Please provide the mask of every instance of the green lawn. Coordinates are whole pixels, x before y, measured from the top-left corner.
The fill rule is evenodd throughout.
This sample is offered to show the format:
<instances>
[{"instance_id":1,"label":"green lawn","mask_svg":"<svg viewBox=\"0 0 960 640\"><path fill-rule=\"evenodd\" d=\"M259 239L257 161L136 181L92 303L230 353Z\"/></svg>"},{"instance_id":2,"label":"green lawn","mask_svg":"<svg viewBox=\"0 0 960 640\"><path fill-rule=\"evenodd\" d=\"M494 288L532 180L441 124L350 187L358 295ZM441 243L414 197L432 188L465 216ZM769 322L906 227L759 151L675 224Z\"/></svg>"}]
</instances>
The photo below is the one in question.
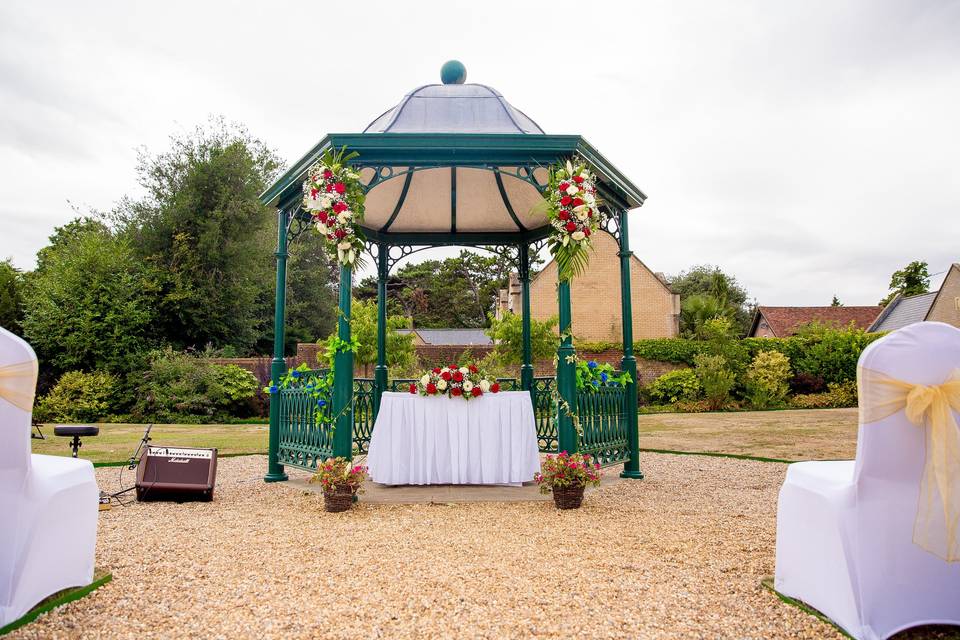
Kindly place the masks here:
<instances>
[{"instance_id":1,"label":"green lawn","mask_svg":"<svg viewBox=\"0 0 960 640\"><path fill-rule=\"evenodd\" d=\"M641 448L696 452L713 452L793 460L816 459L852 459L856 450L857 409L827 409L823 410L803 410L693 414L649 414L639 416ZM154 444L205 447L216 447L220 454L266 453L268 426L245 424L221 425L178 425L156 425L151 434ZM135 424L102 424L100 435L84 439L81 456L99 463L123 461L132 454L143 432L144 426ZM33 452L69 456L68 439L53 436L53 426L43 427L47 440L33 440Z\"/></svg>"},{"instance_id":2,"label":"green lawn","mask_svg":"<svg viewBox=\"0 0 960 640\"><path fill-rule=\"evenodd\" d=\"M216 447L219 454L266 453L268 429L266 424L193 425L183 424L164 424L154 426L151 432L152 444L191 447ZM145 424L100 424L99 436L83 438L80 456L96 463L124 461L132 455L145 430ZM44 425L42 429L46 440L31 440L33 453L70 456L71 452L68 446L70 438L53 436L53 425Z\"/></svg>"}]
</instances>

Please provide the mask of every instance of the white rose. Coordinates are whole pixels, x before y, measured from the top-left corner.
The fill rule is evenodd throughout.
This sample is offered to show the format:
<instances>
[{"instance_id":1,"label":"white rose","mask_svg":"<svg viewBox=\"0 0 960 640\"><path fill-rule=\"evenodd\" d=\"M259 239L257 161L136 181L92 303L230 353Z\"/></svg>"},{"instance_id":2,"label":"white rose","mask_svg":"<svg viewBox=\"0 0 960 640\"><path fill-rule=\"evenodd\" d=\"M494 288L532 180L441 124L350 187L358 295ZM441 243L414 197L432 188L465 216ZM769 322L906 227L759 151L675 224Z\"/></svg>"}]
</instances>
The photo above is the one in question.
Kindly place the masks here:
<instances>
[{"instance_id":1,"label":"white rose","mask_svg":"<svg viewBox=\"0 0 960 640\"><path fill-rule=\"evenodd\" d=\"M582 240L586 237L585 234L581 231L577 231L571 234L572 239L576 241L580 241Z\"/></svg>"},{"instance_id":2,"label":"white rose","mask_svg":"<svg viewBox=\"0 0 960 640\"><path fill-rule=\"evenodd\" d=\"M579 193L579 189L575 184L571 184L566 190L566 194L573 196L578 194Z\"/></svg>"},{"instance_id":3,"label":"white rose","mask_svg":"<svg viewBox=\"0 0 960 640\"><path fill-rule=\"evenodd\" d=\"M313 199L308 196L304 198L303 205L305 209L310 210L317 210L321 209L317 200Z\"/></svg>"},{"instance_id":4,"label":"white rose","mask_svg":"<svg viewBox=\"0 0 960 640\"><path fill-rule=\"evenodd\" d=\"M580 175L584 180L589 180L592 178L587 170L583 170Z\"/></svg>"},{"instance_id":5,"label":"white rose","mask_svg":"<svg viewBox=\"0 0 960 640\"><path fill-rule=\"evenodd\" d=\"M346 224L352 220L352 214L348 211L343 211L337 215L337 220L342 224Z\"/></svg>"},{"instance_id":6,"label":"white rose","mask_svg":"<svg viewBox=\"0 0 960 640\"><path fill-rule=\"evenodd\" d=\"M325 209L329 209L332 203L331 197L324 195L319 200L320 208Z\"/></svg>"},{"instance_id":7,"label":"white rose","mask_svg":"<svg viewBox=\"0 0 960 640\"><path fill-rule=\"evenodd\" d=\"M465 382L464 380L462 387L464 391L468 393L472 390L474 386L472 382L468 380L466 380Z\"/></svg>"},{"instance_id":8,"label":"white rose","mask_svg":"<svg viewBox=\"0 0 960 640\"><path fill-rule=\"evenodd\" d=\"M420 381L421 385L425 387L426 386L430 383L430 376L429 374L425 374L421 377Z\"/></svg>"},{"instance_id":9,"label":"white rose","mask_svg":"<svg viewBox=\"0 0 960 640\"><path fill-rule=\"evenodd\" d=\"M437 385L438 390L443 391L447 388L447 382L443 379L442 378L438 380Z\"/></svg>"},{"instance_id":10,"label":"white rose","mask_svg":"<svg viewBox=\"0 0 960 640\"><path fill-rule=\"evenodd\" d=\"M575 209L575 213L578 219L582 221L586 220L588 217L588 209L584 207L578 207Z\"/></svg>"},{"instance_id":11,"label":"white rose","mask_svg":"<svg viewBox=\"0 0 960 640\"><path fill-rule=\"evenodd\" d=\"M479 383L480 388L483 393L485 393L489 392L491 384L488 380L484 379L482 379Z\"/></svg>"},{"instance_id":12,"label":"white rose","mask_svg":"<svg viewBox=\"0 0 960 640\"><path fill-rule=\"evenodd\" d=\"M323 223L319 221L316 225L316 228L318 232L324 235L328 235L329 231L328 227Z\"/></svg>"},{"instance_id":13,"label":"white rose","mask_svg":"<svg viewBox=\"0 0 960 640\"><path fill-rule=\"evenodd\" d=\"M352 245L349 241L341 241L337 246L338 249L343 250L345 251L350 249Z\"/></svg>"},{"instance_id":14,"label":"white rose","mask_svg":"<svg viewBox=\"0 0 960 640\"><path fill-rule=\"evenodd\" d=\"M461 367L459 370L459 372L465 375L469 374L469 368L465 367Z\"/></svg>"},{"instance_id":15,"label":"white rose","mask_svg":"<svg viewBox=\"0 0 960 640\"><path fill-rule=\"evenodd\" d=\"M593 194L588 193L584 195L584 200L588 205L592 205L591 206L595 204L595 197Z\"/></svg>"}]
</instances>

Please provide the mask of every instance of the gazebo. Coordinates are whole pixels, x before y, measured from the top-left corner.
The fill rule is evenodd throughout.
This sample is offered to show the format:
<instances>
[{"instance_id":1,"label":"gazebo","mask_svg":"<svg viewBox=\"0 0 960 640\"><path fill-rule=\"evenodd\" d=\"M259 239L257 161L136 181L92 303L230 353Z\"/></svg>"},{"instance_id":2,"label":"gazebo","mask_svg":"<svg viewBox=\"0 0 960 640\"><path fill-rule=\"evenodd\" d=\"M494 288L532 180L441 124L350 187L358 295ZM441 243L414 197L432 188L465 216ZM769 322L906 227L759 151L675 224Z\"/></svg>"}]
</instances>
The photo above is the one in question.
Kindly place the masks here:
<instances>
[{"instance_id":1,"label":"gazebo","mask_svg":"<svg viewBox=\"0 0 960 640\"><path fill-rule=\"evenodd\" d=\"M278 223L274 349L270 376L276 386L286 370L284 355L286 268L289 244L314 224L310 212L302 210L302 185L311 166L329 149L346 148L359 154L349 162L359 172L366 195L364 230L367 250L376 266L378 278L377 362L373 379L354 378L353 353L342 350L335 355L332 403L319 408L299 389L281 389L271 397L269 416L269 458L266 482L286 480L285 465L311 470L330 455L351 458L354 451L365 452L383 392L405 387L410 380L391 380L386 362L387 279L391 269L410 254L431 247L457 245L485 249L510 258L518 273L521 285L523 356L518 378L501 379L504 388L528 390L534 405L540 451L589 452L605 465L623 463L622 477L643 478L639 464L636 363L633 352L628 212L642 205L646 196L580 135L550 135L488 85L466 83L466 70L458 61L449 61L441 70L442 83L417 87L358 133L329 133L261 195L262 202L277 209ZM551 228L541 205L551 165L577 157L596 175L596 187L606 219L603 230L619 241L623 348L621 368L633 381L577 393L576 355L572 339L570 281L558 281L559 331L555 377L538 377L533 367L530 339L530 256L542 251ZM340 265L338 337L350 341L352 268ZM317 419L320 411L330 411L334 428Z\"/></svg>"}]
</instances>

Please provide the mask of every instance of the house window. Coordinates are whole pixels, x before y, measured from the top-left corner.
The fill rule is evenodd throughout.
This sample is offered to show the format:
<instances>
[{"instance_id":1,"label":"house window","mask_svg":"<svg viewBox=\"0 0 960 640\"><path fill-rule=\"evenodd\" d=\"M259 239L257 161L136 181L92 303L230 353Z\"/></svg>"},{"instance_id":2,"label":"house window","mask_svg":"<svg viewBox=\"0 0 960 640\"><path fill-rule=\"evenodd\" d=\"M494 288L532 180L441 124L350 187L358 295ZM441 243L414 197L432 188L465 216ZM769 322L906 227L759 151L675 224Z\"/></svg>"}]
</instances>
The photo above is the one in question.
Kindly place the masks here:
<instances>
[{"instance_id":1,"label":"house window","mask_svg":"<svg viewBox=\"0 0 960 640\"><path fill-rule=\"evenodd\" d=\"M960 311L960 297L955 297L955 307L957 311Z\"/></svg>"}]
</instances>

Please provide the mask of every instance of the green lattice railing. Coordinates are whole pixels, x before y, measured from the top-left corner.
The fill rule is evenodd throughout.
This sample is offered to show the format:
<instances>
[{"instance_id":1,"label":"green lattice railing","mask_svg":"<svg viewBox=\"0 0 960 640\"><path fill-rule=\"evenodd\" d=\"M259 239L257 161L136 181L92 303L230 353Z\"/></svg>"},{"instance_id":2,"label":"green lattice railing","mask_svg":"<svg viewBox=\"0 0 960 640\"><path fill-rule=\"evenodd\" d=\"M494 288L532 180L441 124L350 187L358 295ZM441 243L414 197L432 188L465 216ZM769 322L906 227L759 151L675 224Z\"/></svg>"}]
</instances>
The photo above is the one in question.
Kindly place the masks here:
<instances>
[{"instance_id":1,"label":"green lattice railing","mask_svg":"<svg viewBox=\"0 0 960 640\"><path fill-rule=\"evenodd\" d=\"M332 455L332 428L317 421L317 412L324 411L329 417L331 409L329 404L322 408L318 407L316 401L302 388L279 389L275 397L279 404L279 438L278 463L310 470L316 469L317 463ZM318 370L310 372L322 375L327 371Z\"/></svg>"},{"instance_id":2,"label":"green lattice railing","mask_svg":"<svg viewBox=\"0 0 960 640\"><path fill-rule=\"evenodd\" d=\"M311 470L315 469L318 462L332 455L332 427L317 424L317 411L324 411L330 416L330 404L322 408L301 389L281 389L276 397L280 404L280 440L278 454L280 464ZM582 431L579 451L593 455L605 466L623 461L629 458L625 405L626 393L622 386L606 386L598 389L577 393L577 411ZM535 377L532 396L540 452L558 452L558 444L556 403L553 394L556 383L555 377ZM354 380L353 413L353 436L354 450L359 453L367 452L374 425L374 379L358 378ZM406 392L413 379L393 379L388 386L391 391ZM497 378L504 391L519 390L519 384L516 378Z\"/></svg>"},{"instance_id":3,"label":"green lattice railing","mask_svg":"<svg viewBox=\"0 0 960 640\"><path fill-rule=\"evenodd\" d=\"M355 378L353 388L353 440L355 451L366 454L374 426L374 379L368 378Z\"/></svg>"},{"instance_id":4,"label":"green lattice railing","mask_svg":"<svg viewBox=\"0 0 960 640\"><path fill-rule=\"evenodd\" d=\"M591 391L583 391L577 394L577 413L579 417L582 434L580 440L580 452L592 454L603 466L625 461L629 458L628 429L626 411L626 389L618 385L598 387Z\"/></svg>"}]
</instances>

